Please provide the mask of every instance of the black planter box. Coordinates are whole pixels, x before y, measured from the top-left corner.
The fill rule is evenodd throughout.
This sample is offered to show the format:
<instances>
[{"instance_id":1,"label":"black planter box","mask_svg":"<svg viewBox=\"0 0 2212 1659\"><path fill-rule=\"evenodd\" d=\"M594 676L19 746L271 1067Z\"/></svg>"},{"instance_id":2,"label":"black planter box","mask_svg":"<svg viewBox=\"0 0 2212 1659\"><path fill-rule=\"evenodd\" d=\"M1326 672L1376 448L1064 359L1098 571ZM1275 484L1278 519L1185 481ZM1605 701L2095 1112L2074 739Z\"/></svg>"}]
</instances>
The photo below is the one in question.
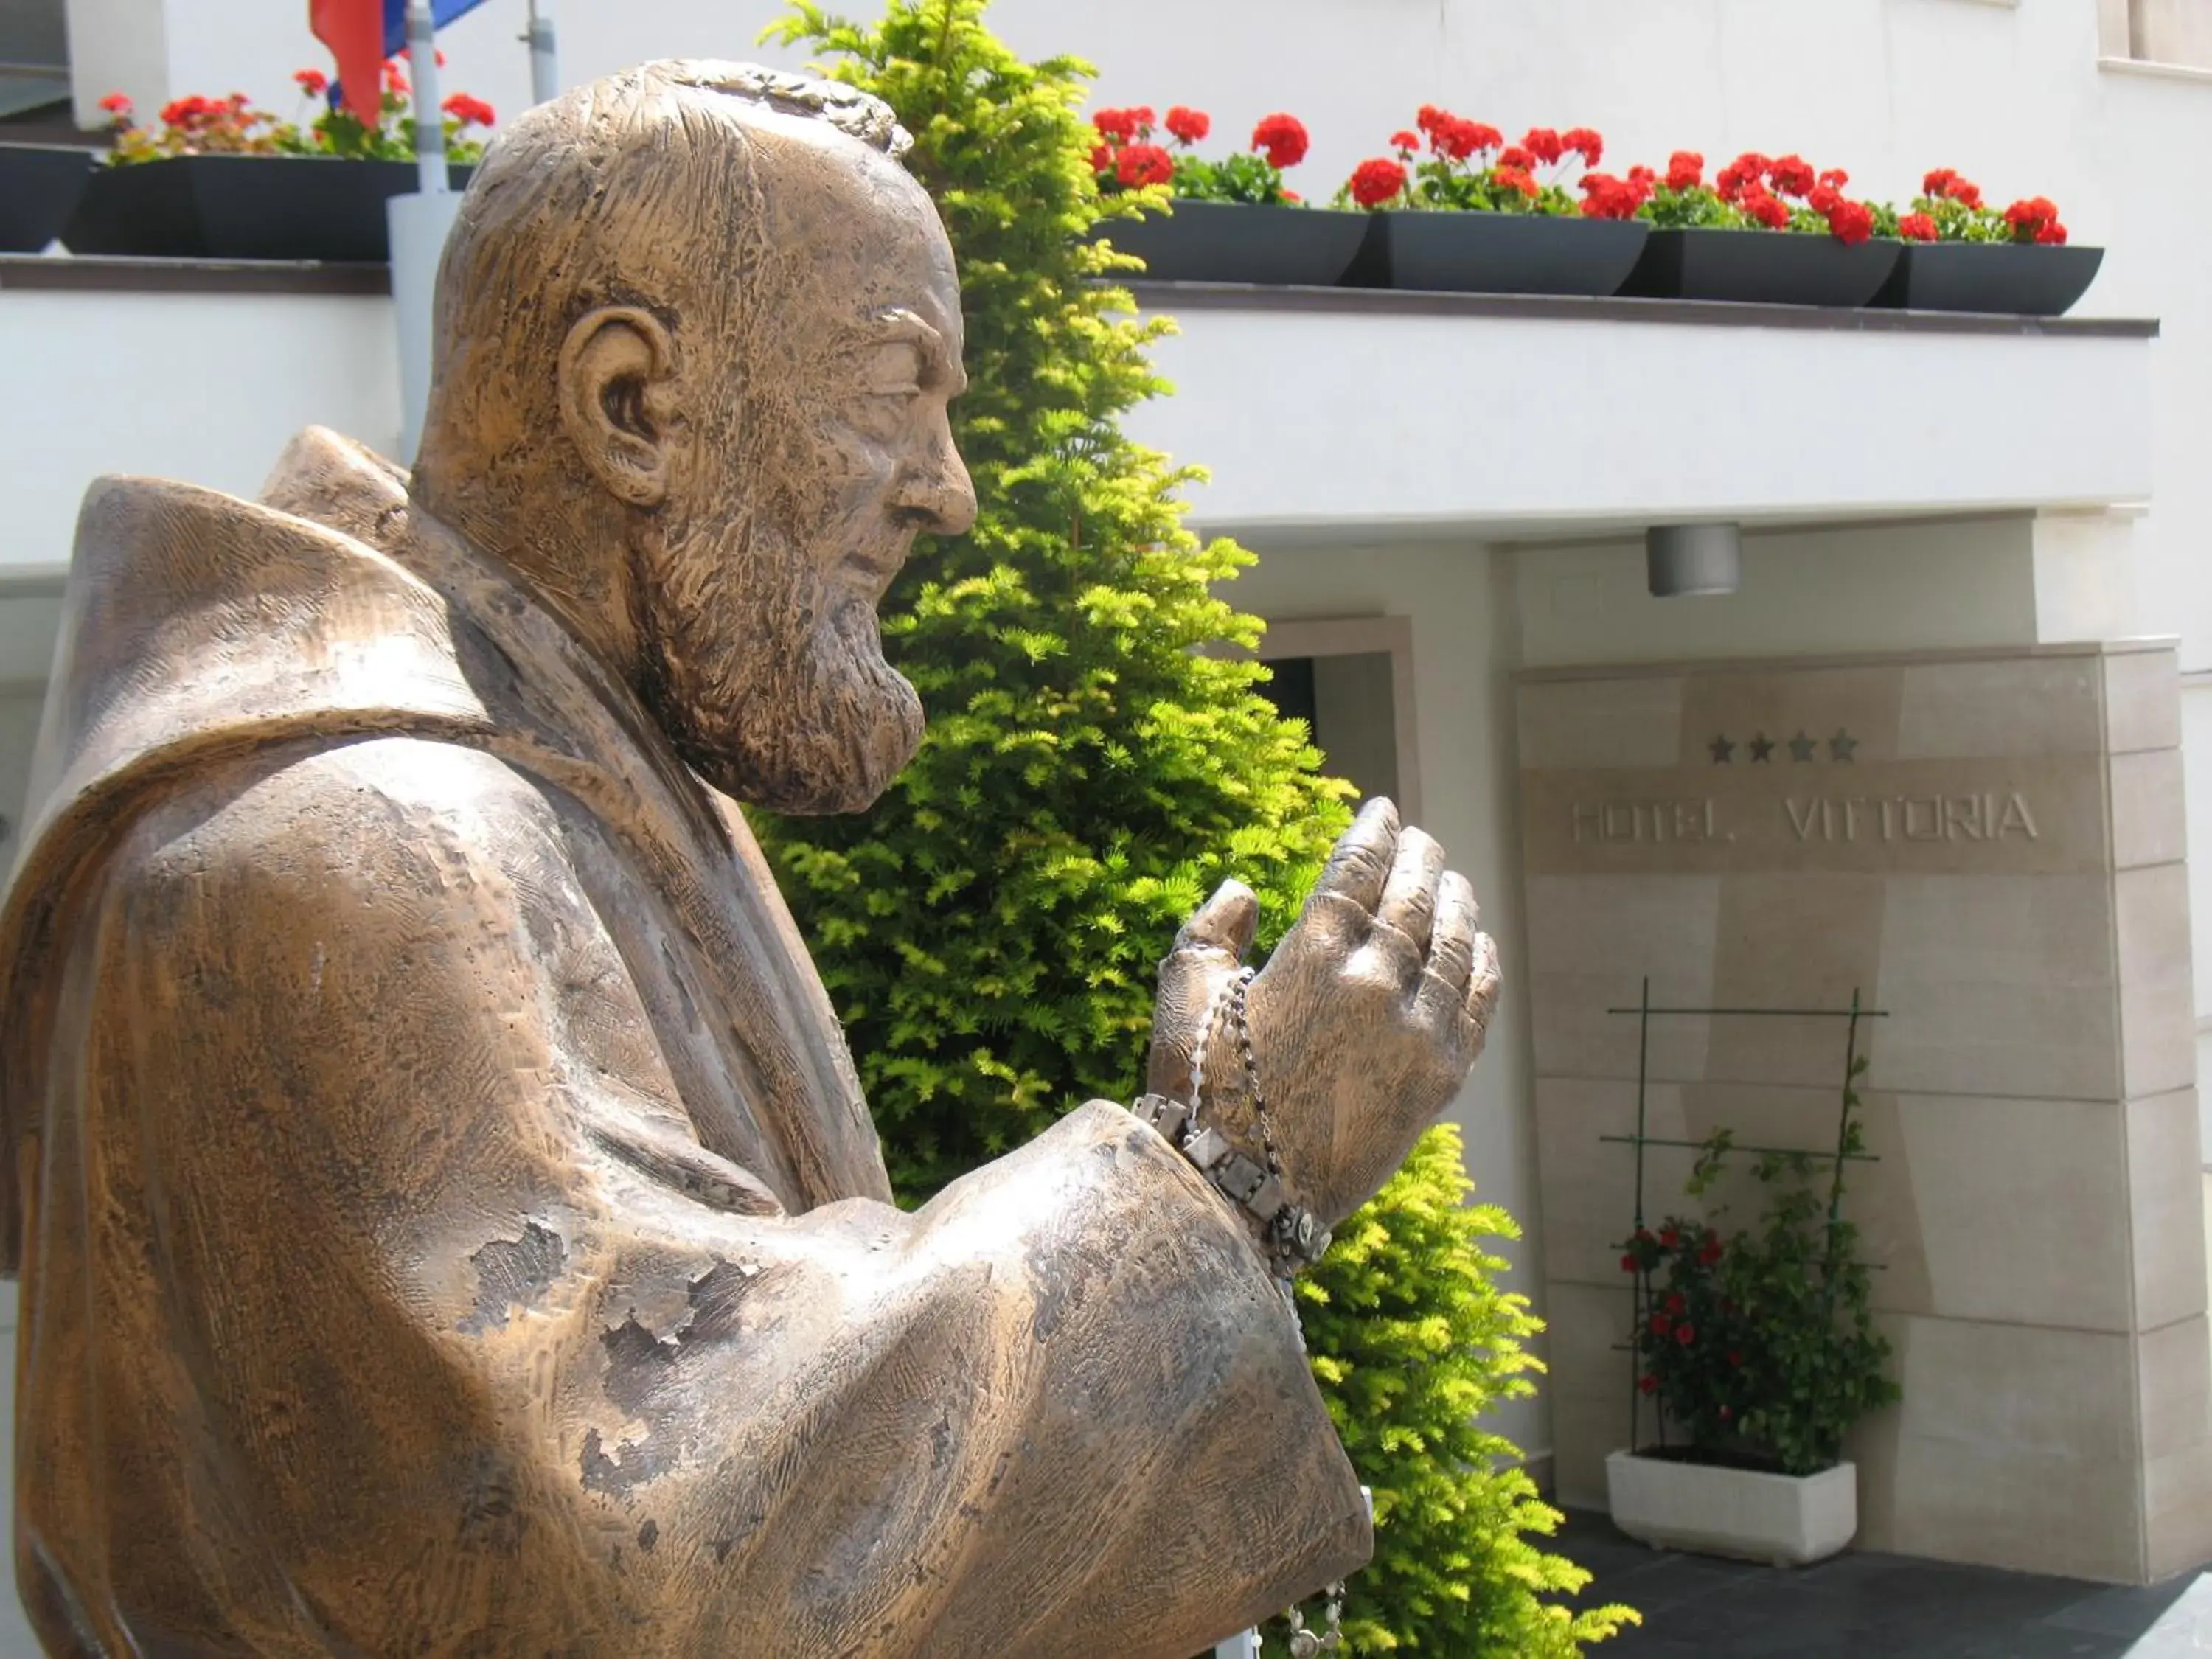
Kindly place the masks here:
<instances>
[{"instance_id":1,"label":"black planter box","mask_svg":"<svg viewBox=\"0 0 2212 1659\"><path fill-rule=\"evenodd\" d=\"M1634 296L1851 308L1868 306L1894 270L1903 245L1893 240L1874 239L1849 246L1832 235L1759 229L1697 228L1655 230L1622 292Z\"/></svg>"},{"instance_id":2,"label":"black planter box","mask_svg":"<svg viewBox=\"0 0 2212 1659\"><path fill-rule=\"evenodd\" d=\"M1096 235L1121 251L1144 258L1150 279L1331 287L1340 280L1361 246L1367 229L1367 215L1319 209L1177 200L1170 216L1111 221L1099 227Z\"/></svg>"},{"instance_id":3,"label":"black planter box","mask_svg":"<svg viewBox=\"0 0 2212 1659\"><path fill-rule=\"evenodd\" d=\"M390 258L385 202L416 190L418 173L413 163L268 155L194 155L97 169L63 235L73 253L218 259L381 262ZM471 169L456 167L450 174L458 189Z\"/></svg>"},{"instance_id":4,"label":"black planter box","mask_svg":"<svg viewBox=\"0 0 2212 1659\"><path fill-rule=\"evenodd\" d=\"M1373 214L1368 236L1348 279L1352 285L1402 290L1604 296L1614 294L1635 264L1650 230L1642 222L1476 211L1391 210Z\"/></svg>"},{"instance_id":5,"label":"black planter box","mask_svg":"<svg viewBox=\"0 0 2212 1659\"><path fill-rule=\"evenodd\" d=\"M2041 316L2061 315L2080 299L2098 274L2104 252L2101 248L2025 244L1939 242L1907 244L1898 266L1873 303L1886 307Z\"/></svg>"},{"instance_id":6,"label":"black planter box","mask_svg":"<svg viewBox=\"0 0 2212 1659\"><path fill-rule=\"evenodd\" d=\"M0 144L0 252L36 253L60 234L91 176L97 161L97 152L83 148Z\"/></svg>"}]
</instances>

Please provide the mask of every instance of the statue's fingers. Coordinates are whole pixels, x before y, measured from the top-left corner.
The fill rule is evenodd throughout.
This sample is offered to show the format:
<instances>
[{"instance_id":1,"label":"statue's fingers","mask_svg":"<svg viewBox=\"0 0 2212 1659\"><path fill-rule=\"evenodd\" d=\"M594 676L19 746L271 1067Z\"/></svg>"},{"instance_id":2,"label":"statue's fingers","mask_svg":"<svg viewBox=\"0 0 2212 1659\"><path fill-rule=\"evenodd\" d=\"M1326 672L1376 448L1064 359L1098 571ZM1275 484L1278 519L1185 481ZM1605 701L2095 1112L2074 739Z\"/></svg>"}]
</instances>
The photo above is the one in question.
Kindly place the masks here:
<instances>
[{"instance_id":1,"label":"statue's fingers","mask_svg":"<svg viewBox=\"0 0 2212 1659\"><path fill-rule=\"evenodd\" d=\"M1340 836L1315 886L1315 896L1343 898L1371 913L1379 902L1395 854L1400 827L1396 808L1388 799L1377 797L1365 803L1352 826Z\"/></svg>"},{"instance_id":2,"label":"statue's fingers","mask_svg":"<svg viewBox=\"0 0 2212 1659\"><path fill-rule=\"evenodd\" d=\"M1233 959L1241 960L1252 944L1259 915L1258 902L1251 890L1239 880L1225 879L1200 908L1191 916L1176 936L1174 949L1177 951L1208 947L1224 951Z\"/></svg>"},{"instance_id":3,"label":"statue's fingers","mask_svg":"<svg viewBox=\"0 0 2212 1659\"><path fill-rule=\"evenodd\" d=\"M1435 916L1431 939L1428 967L1460 998L1463 998L1472 969L1479 935L1479 907L1471 884L1456 871L1445 871L1437 884Z\"/></svg>"},{"instance_id":4,"label":"statue's fingers","mask_svg":"<svg viewBox=\"0 0 2212 1659\"><path fill-rule=\"evenodd\" d=\"M1502 975L1494 940L1486 933L1477 933L1464 1006L1473 1024L1478 1050L1485 1039L1494 1012L1502 982Z\"/></svg>"},{"instance_id":5,"label":"statue's fingers","mask_svg":"<svg viewBox=\"0 0 2212 1659\"><path fill-rule=\"evenodd\" d=\"M1417 828L1408 826L1402 830L1376 910L1376 920L1402 933L1423 956L1428 951L1438 903L1437 885L1444 872L1444 851L1433 838Z\"/></svg>"}]
</instances>

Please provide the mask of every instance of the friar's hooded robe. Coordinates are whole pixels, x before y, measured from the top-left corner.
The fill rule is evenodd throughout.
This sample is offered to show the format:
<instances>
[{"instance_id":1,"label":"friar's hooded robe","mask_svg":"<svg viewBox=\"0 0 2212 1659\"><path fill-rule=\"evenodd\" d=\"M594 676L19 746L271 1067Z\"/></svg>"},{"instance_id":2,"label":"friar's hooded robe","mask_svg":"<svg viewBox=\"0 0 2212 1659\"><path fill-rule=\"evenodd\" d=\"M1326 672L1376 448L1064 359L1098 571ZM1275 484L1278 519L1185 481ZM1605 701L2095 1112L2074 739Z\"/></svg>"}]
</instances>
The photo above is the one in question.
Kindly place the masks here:
<instances>
[{"instance_id":1,"label":"friar's hooded robe","mask_svg":"<svg viewBox=\"0 0 2212 1659\"><path fill-rule=\"evenodd\" d=\"M687 1656L1178 1659L1365 1559L1365 1516L1277 1289L1234 1215L1163 1139L1115 1107L1095 1103L910 1216L898 1212L833 1012L742 819L681 765L641 706L505 572L410 506L396 469L329 433L295 440L258 505L174 483L102 480L85 503L33 790L39 807L0 926L1 1116L20 1179L0 1194L0 1246L22 1276L16 1513L19 1583L48 1650L68 1656Z\"/></svg>"}]
</instances>

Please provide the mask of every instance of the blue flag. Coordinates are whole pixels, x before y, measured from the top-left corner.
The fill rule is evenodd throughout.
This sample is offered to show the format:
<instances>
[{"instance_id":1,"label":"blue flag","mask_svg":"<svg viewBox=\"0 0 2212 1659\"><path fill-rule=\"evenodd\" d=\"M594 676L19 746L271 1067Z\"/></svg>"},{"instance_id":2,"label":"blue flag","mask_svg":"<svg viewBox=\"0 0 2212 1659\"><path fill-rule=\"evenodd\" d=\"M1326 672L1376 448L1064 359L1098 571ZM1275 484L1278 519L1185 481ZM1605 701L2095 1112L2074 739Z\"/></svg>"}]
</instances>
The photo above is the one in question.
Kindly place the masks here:
<instances>
[{"instance_id":1,"label":"blue flag","mask_svg":"<svg viewBox=\"0 0 2212 1659\"><path fill-rule=\"evenodd\" d=\"M406 43L405 21L406 0L383 0L384 29L384 52L387 58L395 55ZM441 27L482 3L482 0L431 0L434 23Z\"/></svg>"}]
</instances>

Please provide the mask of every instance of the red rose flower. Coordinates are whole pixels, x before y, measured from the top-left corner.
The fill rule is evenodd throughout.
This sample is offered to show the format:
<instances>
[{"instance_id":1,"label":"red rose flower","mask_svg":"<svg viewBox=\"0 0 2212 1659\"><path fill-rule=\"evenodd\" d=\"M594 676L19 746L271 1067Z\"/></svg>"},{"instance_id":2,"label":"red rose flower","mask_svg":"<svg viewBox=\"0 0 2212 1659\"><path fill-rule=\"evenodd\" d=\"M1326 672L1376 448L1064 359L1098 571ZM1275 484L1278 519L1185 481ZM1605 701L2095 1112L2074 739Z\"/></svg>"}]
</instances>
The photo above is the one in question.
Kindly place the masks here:
<instances>
[{"instance_id":1,"label":"red rose flower","mask_svg":"<svg viewBox=\"0 0 2212 1659\"><path fill-rule=\"evenodd\" d=\"M99 102L99 108L112 116L119 118L128 115L134 107L132 100L126 94L118 91L106 95Z\"/></svg>"},{"instance_id":2,"label":"red rose flower","mask_svg":"<svg viewBox=\"0 0 2212 1659\"><path fill-rule=\"evenodd\" d=\"M1679 191L1693 188L1703 182L1704 158L1700 153L1678 149L1670 156L1666 182L1668 188Z\"/></svg>"},{"instance_id":3,"label":"red rose flower","mask_svg":"<svg viewBox=\"0 0 2212 1659\"><path fill-rule=\"evenodd\" d=\"M1653 1334L1664 1338L1668 1335L1672 1328L1672 1322L1664 1313L1651 1316L1649 1322L1650 1328Z\"/></svg>"},{"instance_id":4,"label":"red rose flower","mask_svg":"<svg viewBox=\"0 0 2212 1659\"><path fill-rule=\"evenodd\" d=\"M1404 155L1409 155L1420 147L1421 140L1418 134L1402 130L1393 134L1389 141L1392 147Z\"/></svg>"},{"instance_id":5,"label":"red rose flower","mask_svg":"<svg viewBox=\"0 0 2212 1659\"><path fill-rule=\"evenodd\" d=\"M1935 221L1924 213L1915 212L1902 216L1899 222L1899 234L1905 240L1930 242L1937 240L1938 230Z\"/></svg>"},{"instance_id":6,"label":"red rose flower","mask_svg":"<svg viewBox=\"0 0 2212 1659\"><path fill-rule=\"evenodd\" d=\"M1741 1354L1737 1351L1731 1350L1727 1354L1727 1363L1733 1367L1740 1367L1742 1362Z\"/></svg>"},{"instance_id":7,"label":"red rose flower","mask_svg":"<svg viewBox=\"0 0 2212 1659\"><path fill-rule=\"evenodd\" d=\"M1307 131L1301 122L1287 113L1275 112L1262 118L1254 129L1250 148L1264 154L1270 165L1279 170L1297 165L1304 159L1310 144Z\"/></svg>"},{"instance_id":8,"label":"red rose flower","mask_svg":"<svg viewBox=\"0 0 2212 1659\"><path fill-rule=\"evenodd\" d=\"M2069 234L2064 225L2054 220L2043 225L2036 233L2035 240L2039 245L2057 246L2066 244Z\"/></svg>"},{"instance_id":9,"label":"red rose flower","mask_svg":"<svg viewBox=\"0 0 2212 1659\"><path fill-rule=\"evenodd\" d=\"M1685 1310L1686 1304L1686 1297L1679 1292L1671 1292L1665 1297L1665 1310L1671 1315L1679 1315Z\"/></svg>"},{"instance_id":10,"label":"red rose flower","mask_svg":"<svg viewBox=\"0 0 2212 1659\"><path fill-rule=\"evenodd\" d=\"M1725 1404L1718 1408L1718 1417L1723 1423L1731 1420L1733 1416L1732 1408Z\"/></svg>"},{"instance_id":11,"label":"red rose flower","mask_svg":"<svg viewBox=\"0 0 2212 1659\"><path fill-rule=\"evenodd\" d=\"M1826 216L1832 233L1846 246L1856 246L1869 240L1873 232L1873 216L1871 210L1863 204L1841 199Z\"/></svg>"},{"instance_id":12,"label":"red rose flower","mask_svg":"<svg viewBox=\"0 0 2212 1659\"><path fill-rule=\"evenodd\" d=\"M1540 193L1540 188L1531 174L1521 168L1501 164L1492 171L1492 179L1498 186L1515 191L1527 198L1534 198Z\"/></svg>"},{"instance_id":13,"label":"red rose flower","mask_svg":"<svg viewBox=\"0 0 2212 1659\"><path fill-rule=\"evenodd\" d=\"M1723 1253L1723 1248L1717 1239L1709 1236L1699 1249L1697 1258L1700 1266L1711 1267L1718 1262Z\"/></svg>"},{"instance_id":14,"label":"red rose flower","mask_svg":"<svg viewBox=\"0 0 2212 1659\"><path fill-rule=\"evenodd\" d=\"M1632 1242L1647 1244L1654 1242L1653 1235L1648 1228L1639 1228L1632 1237Z\"/></svg>"},{"instance_id":15,"label":"red rose flower","mask_svg":"<svg viewBox=\"0 0 2212 1659\"><path fill-rule=\"evenodd\" d=\"M1532 127L1522 141L1522 147L1531 152L1546 165L1556 164L1564 155L1566 146L1556 130Z\"/></svg>"},{"instance_id":16,"label":"red rose flower","mask_svg":"<svg viewBox=\"0 0 2212 1659\"><path fill-rule=\"evenodd\" d=\"M1640 1264L1636 1255L1632 1254L1624 1254L1620 1260L1622 1271L1632 1273L1639 1271Z\"/></svg>"},{"instance_id":17,"label":"red rose flower","mask_svg":"<svg viewBox=\"0 0 2212 1659\"><path fill-rule=\"evenodd\" d=\"M292 77L303 94L311 97L325 94L329 85L329 76L319 69L308 68L295 71Z\"/></svg>"},{"instance_id":18,"label":"red rose flower","mask_svg":"<svg viewBox=\"0 0 2212 1659\"><path fill-rule=\"evenodd\" d=\"M1603 146L1602 136L1589 128L1577 127L1568 131L1560 137L1563 151L1576 151L1581 153L1585 167L1595 167L1601 159Z\"/></svg>"},{"instance_id":19,"label":"red rose flower","mask_svg":"<svg viewBox=\"0 0 2212 1659\"><path fill-rule=\"evenodd\" d=\"M1775 191L1784 195L1803 196L1815 186L1816 176L1813 167L1801 157L1793 154L1777 159L1771 163L1766 174L1769 183Z\"/></svg>"},{"instance_id":20,"label":"red rose flower","mask_svg":"<svg viewBox=\"0 0 2212 1659\"><path fill-rule=\"evenodd\" d=\"M1538 165L1538 157L1526 147L1518 145L1505 148L1498 158L1498 166L1516 168L1526 171Z\"/></svg>"},{"instance_id":21,"label":"red rose flower","mask_svg":"<svg viewBox=\"0 0 2212 1659\"><path fill-rule=\"evenodd\" d=\"M1655 1393L1658 1386L1658 1379L1654 1376L1647 1374L1640 1378L1638 1383L1639 1390L1647 1395Z\"/></svg>"},{"instance_id":22,"label":"red rose flower","mask_svg":"<svg viewBox=\"0 0 2212 1659\"><path fill-rule=\"evenodd\" d=\"M1168 109L1164 125L1172 137L1183 144L1193 144L1208 136L1211 125L1210 118L1206 113L1177 105Z\"/></svg>"},{"instance_id":23,"label":"red rose flower","mask_svg":"<svg viewBox=\"0 0 2212 1659\"><path fill-rule=\"evenodd\" d=\"M1350 180L1350 192L1360 207L1371 210L1398 196L1405 188L1407 176L1405 169L1398 161L1387 158L1376 158L1361 162Z\"/></svg>"},{"instance_id":24,"label":"red rose flower","mask_svg":"<svg viewBox=\"0 0 2212 1659\"><path fill-rule=\"evenodd\" d=\"M1115 159L1115 176L1122 185L1132 188L1169 182L1173 178L1174 162L1167 151L1157 144L1136 142L1121 149Z\"/></svg>"},{"instance_id":25,"label":"red rose flower","mask_svg":"<svg viewBox=\"0 0 2212 1659\"><path fill-rule=\"evenodd\" d=\"M1694 1327L1691 1323L1685 1322L1677 1327L1674 1333L1675 1338L1680 1346L1686 1347L1693 1344L1695 1337Z\"/></svg>"},{"instance_id":26,"label":"red rose flower","mask_svg":"<svg viewBox=\"0 0 2212 1659\"><path fill-rule=\"evenodd\" d=\"M1659 1237L1659 1243L1664 1247L1671 1249L1680 1245L1680 1236L1678 1229L1671 1224L1662 1228Z\"/></svg>"}]
</instances>

